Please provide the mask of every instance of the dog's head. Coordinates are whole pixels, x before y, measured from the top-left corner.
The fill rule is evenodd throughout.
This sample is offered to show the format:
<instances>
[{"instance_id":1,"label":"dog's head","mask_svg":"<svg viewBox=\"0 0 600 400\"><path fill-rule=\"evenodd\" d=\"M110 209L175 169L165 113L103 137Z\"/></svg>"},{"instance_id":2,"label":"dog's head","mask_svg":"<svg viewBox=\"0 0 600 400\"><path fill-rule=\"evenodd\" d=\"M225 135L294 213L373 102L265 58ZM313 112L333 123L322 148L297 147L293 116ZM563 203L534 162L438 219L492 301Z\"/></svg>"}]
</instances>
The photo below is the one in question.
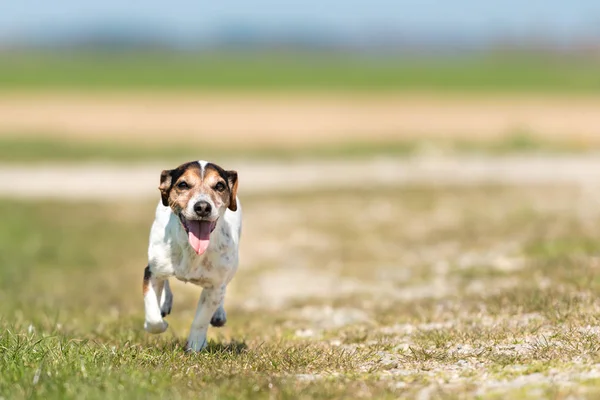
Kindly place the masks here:
<instances>
[{"instance_id":1,"label":"dog's head","mask_svg":"<svg viewBox=\"0 0 600 400\"><path fill-rule=\"evenodd\" d=\"M237 211L236 197L238 185L237 171L228 171L214 164L203 161L196 161L183 164L175 169L162 171L160 178L160 191L163 205L171 208L174 214L178 216L184 228L188 234L189 243L198 255L203 254L208 247L211 233L215 229L218 219L228 210Z\"/></svg>"}]
</instances>

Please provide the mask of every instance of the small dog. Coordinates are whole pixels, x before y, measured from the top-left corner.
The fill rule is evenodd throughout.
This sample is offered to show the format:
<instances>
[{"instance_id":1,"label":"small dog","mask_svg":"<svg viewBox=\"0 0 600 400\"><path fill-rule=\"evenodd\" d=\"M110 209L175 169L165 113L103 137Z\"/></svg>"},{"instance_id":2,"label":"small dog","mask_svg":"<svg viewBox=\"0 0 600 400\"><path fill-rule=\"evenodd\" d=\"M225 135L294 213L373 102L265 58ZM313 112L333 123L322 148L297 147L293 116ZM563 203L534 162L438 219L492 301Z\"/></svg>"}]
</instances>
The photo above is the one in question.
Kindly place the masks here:
<instances>
[{"instance_id":1,"label":"small dog","mask_svg":"<svg viewBox=\"0 0 600 400\"><path fill-rule=\"evenodd\" d=\"M144 275L143 286L145 309L145 331L156 334L164 332L169 326L163 318L171 312L173 298L168 279L173 276L184 282L191 282L203 288L186 346L187 351L200 351L207 346L207 332L209 324L220 327L226 324L224 301L226 288L237 270L239 241L241 233L241 207L237 198L238 178L236 171L228 171L212 163L203 161L185 163L172 170L161 171L159 188L162 199L157 208L149 239L148 262Z\"/></svg>"}]
</instances>

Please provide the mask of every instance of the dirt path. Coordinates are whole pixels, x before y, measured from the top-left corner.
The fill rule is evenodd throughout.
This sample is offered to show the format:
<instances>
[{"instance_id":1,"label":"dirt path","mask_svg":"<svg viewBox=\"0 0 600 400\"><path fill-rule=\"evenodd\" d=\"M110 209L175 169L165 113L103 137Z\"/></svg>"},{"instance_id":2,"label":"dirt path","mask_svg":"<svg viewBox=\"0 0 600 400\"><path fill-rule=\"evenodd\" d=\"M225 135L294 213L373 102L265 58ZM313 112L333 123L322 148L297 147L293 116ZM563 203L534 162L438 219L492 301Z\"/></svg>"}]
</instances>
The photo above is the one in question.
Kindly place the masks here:
<instances>
[{"instance_id":1,"label":"dirt path","mask_svg":"<svg viewBox=\"0 0 600 400\"><path fill-rule=\"evenodd\" d=\"M521 185L544 184L574 184L589 187L600 185L600 156L580 156L558 157L547 156L531 157L512 157L497 158L479 157L444 158L384 159L357 161L307 161L290 163L228 162L225 166L237 169L240 175L240 194L258 194L268 192L295 192L341 188L350 188L374 190L383 186L395 186L419 184L434 185L471 185L489 183ZM159 172L170 165L65 164L61 165L22 165L0 166L0 196L18 198L50 198L76 200L118 201L122 199L156 198Z\"/></svg>"},{"instance_id":2,"label":"dirt path","mask_svg":"<svg viewBox=\"0 0 600 400\"><path fill-rule=\"evenodd\" d=\"M208 141L222 143L244 140L244 146L265 144L289 145L333 142L344 138L378 140L404 139L427 136L433 137L487 140L511 133L525 131L548 138L600 142L600 97L487 95L399 94L211 94L76 94L54 93L28 94L0 94L0 134L52 135L82 139L113 138L159 142L176 138L188 141Z\"/></svg>"}]
</instances>

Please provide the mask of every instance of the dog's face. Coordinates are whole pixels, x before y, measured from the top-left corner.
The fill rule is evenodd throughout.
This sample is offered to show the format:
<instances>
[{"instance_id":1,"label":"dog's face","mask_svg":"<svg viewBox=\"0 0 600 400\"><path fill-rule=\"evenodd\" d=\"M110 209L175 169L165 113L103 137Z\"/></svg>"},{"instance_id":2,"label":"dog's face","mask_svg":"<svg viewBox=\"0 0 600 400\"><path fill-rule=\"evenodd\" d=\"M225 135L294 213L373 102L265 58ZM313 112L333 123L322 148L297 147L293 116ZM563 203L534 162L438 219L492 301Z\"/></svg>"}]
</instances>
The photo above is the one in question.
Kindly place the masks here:
<instances>
[{"instance_id":1,"label":"dog's face","mask_svg":"<svg viewBox=\"0 0 600 400\"><path fill-rule=\"evenodd\" d=\"M211 233L215 228L218 220L228 208L233 211L237 210L236 198L238 183L237 171L227 171L217 165L203 161L197 161L184 164L172 170L165 170L161 172L159 188L163 205L170 207L175 215L179 216L182 225L188 234L190 244L198 254L204 253L208 247Z\"/></svg>"}]
</instances>

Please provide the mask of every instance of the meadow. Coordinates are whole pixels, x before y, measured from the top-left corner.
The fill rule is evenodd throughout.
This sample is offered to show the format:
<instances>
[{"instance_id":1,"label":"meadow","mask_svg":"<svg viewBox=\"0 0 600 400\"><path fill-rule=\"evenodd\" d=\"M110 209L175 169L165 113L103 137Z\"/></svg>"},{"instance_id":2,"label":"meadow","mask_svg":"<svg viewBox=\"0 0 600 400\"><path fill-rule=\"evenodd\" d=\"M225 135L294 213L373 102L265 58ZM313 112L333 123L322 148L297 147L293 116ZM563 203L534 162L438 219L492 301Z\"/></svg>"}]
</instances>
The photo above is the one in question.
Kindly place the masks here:
<instances>
[{"instance_id":1,"label":"meadow","mask_svg":"<svg viewBox=\"0 0 600 400\"><path fill-rule=\"evenodd\" d=\"M417 186L398 189L327 191L289 195L253 195L243 199L246 214L241 267L228 294L228 326L211 330L209 351L188 355L182 350L199 289L182 283L174 285L175 301L168 332L160 337L144 334L141 283L147 235L155 202L90 203L0 201L0 311L0 395L5 398L273 398L413 398L418 395L427 398L553 398L592 397L600 393L599 295L600 281L597 198L575 186L430 188Z\"/></svg>"},{"instance_id":2,"label":"meadow","mask_svg":"<svg viewBox=\"0 0 600 400\"><path fill-rule=\"evenodd\" d=\"M600 397L600 193L590 173L571 183L543 179L512 185L461 182L457 185L441 182L381 186L365 180L340 188L243 193L251 184L239 170L244 217L240 268L227 294L228 325L209 329L209 349L199 354L185 354L184 345L200 291L193 285L172 281L175 299L167 333L156 337L143 332L142 280L148 235L158 197L119 197L119 190L128 184L127 166L138 163L141 168L168 167L192 159L268 161L271 169L284 172L293 160L355 160L357 164L401 157L450 158L460 167L461 156L493 161L498 155L543 156L546 164L526 164L541 169L562 155L592 157L599 147L596 112L600 77L595 59L504 54L441 60L357 57L341 54L211 54L23 52L0 59L0 163L8 192L22 166L75 168L89 162L121 168L123 180L97 182L108 187L94 202L70 197L79 187L64 188L65 198L50 200L30 197L0 199L0 399L261 398L271 399L396 398L570 399ZM27 180L34 186L40 177L33 174ZM311 178L335 181L335 175Z\"/></svg>"},{"instance_id":3,"label":"meadow","mask_svg":"<svg viewBox=\"0 0 600 400\"><path fill-rule=\"evenodd\" d=\"M446 56L408 56L373 54L355 55L341 51L310 51L302 52L284 51L246 52L242 51L190 53L157 51L56 51L5 51L0 62L0 87L4 90L43 90L58 89L102 91L107 90L215 91L307 91L324 90L396 92L407 91L509 92L574 93L592 94L600 91L600 79L597 74L598 60L582 54L533 54L507 51L454 57Z\"/></svg>"},{"instance_id":4,"label":"meadow","mask_svg":"<svg viewBox=\"0 0 600 400\"><path fill-rule=\"evenodd\" d=\"M480 155L495 156L521 154L554 154L558 155L591 153L599 149L598 143L581 141L564 138L548 140L524 133L517 133L496 139L488 139L479 141L460 139L439 140L402 138L371 142L361 139L349 139L336 144L315 144L308 140L304 143L285 147L274 145L248 146L244 142L234 143L195 144L187 146L172 142L151 142L141 143L131 139L118 142L101 138L76 140L48 135L37 135L0 134L0 161L6 165L24 163L35 164L75 162L98 162L133 163L156 162L175 163L198 158L199 153L208 154L215 160L284 161L353 159L358 160L366 160L376 157L417 157L432 151L448 155Z\"/></svg>"}]
</instances>

